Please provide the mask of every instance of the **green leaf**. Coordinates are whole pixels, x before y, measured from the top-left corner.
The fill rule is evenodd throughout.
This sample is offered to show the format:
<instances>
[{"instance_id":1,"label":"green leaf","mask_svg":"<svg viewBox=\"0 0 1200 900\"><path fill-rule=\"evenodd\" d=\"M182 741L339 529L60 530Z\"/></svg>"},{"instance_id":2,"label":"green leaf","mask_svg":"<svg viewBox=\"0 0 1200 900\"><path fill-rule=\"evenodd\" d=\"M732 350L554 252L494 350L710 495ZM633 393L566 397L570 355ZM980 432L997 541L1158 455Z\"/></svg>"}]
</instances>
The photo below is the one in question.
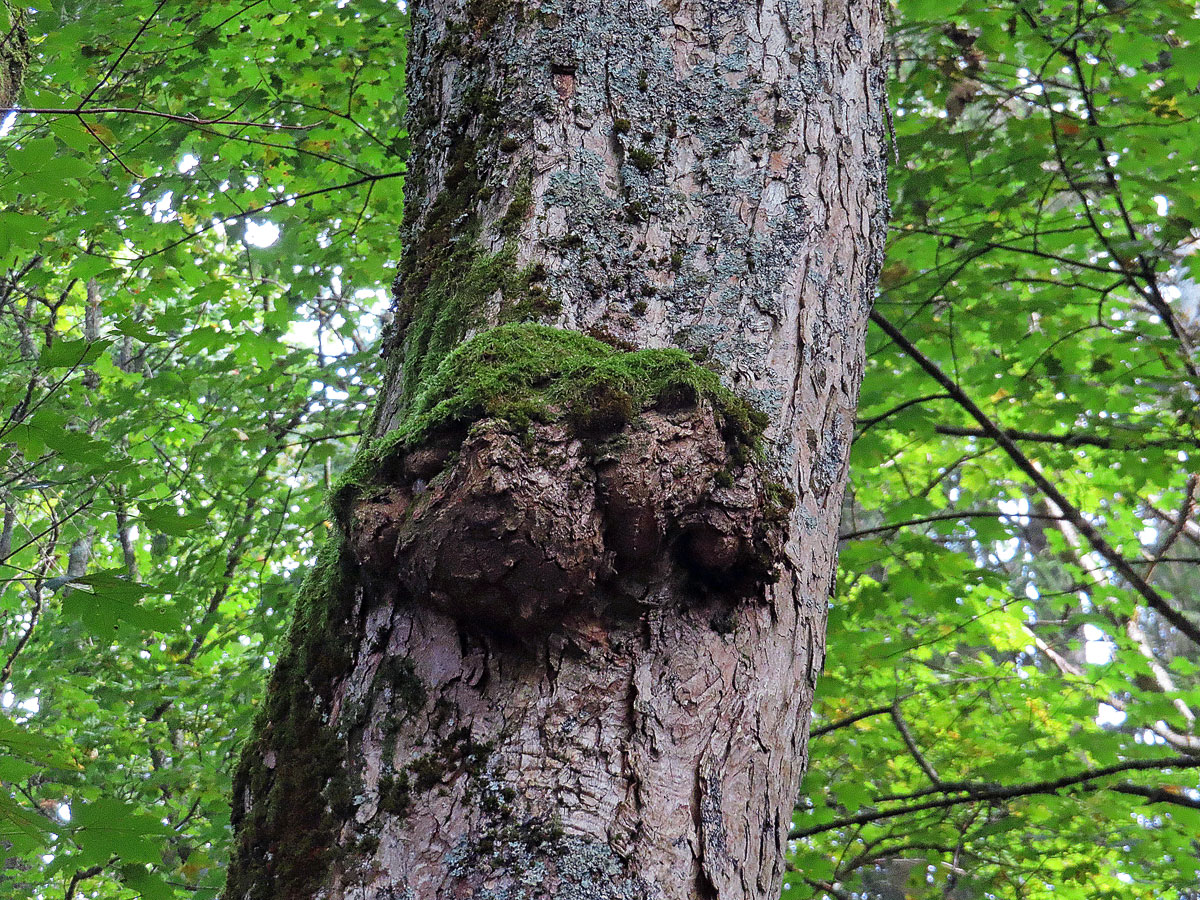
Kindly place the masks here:
<instances>
[{"instance_id":1,"label":"green leaf","mask_svg":"<svg viewBox=\"0 0 1200 900\"><path fill-rule=\"evenodd\" d=\"M131 582L122 577L120 569L89 574L75 579L69 584L73 589L63 598L62 605L64 614L78 618L96 634L102 637L111 637L113 631L123 625L143 630L168 633L180 629L182 622L174 610L160 606L150 607L142 605L139 601L153 590L147 585Z\"/></svg>"},{"instance_id":2,"label":"green leaf","mask_svg":"<svg viewBox=\"0 0 1200 900\"><path fill-rule=\"evenodd\" d=\"M43 818L21 807L9 796L7 791L0 791L0 840L9 848L9 852L23 853L39 849L44 846L49 834L49 823Z\"/></svg>"},{"instance_id":3,"label":"green leaf","mask_svg":"<svg viewBox=\"0 0 1200 900\"><path fill-rule=\"evenodd\" d=\"M203 526L208 519L203 513L179 514L174 506L167 504L161 506L144 508L141 513L142 518L149 526L155 530L174 537L180 537L186 535L189 531Z\"/></svg>"},{"instance_id":4,"label":"green leaf","mask_svg":"<svg viewBox=\"0 0 1200 900\"><path fill-rule=\"evenodd\" d=\"M36 247L39 238L50 230L51 224L46 218L31 214L15 212L0 212L0 250L7 254L12 249L23 251Z\"/></svg>"},{"instance_id":5,"label":"green leaf","mask_svg":"<svg viewBox=\"0 0 1200 900\"><path fill-rule=\"evenodd\" d=\"M96 360L112 342L107 340L88 341L80 338L79 340L57 340L41 351L39 362L43 368L72 368L88 364Z\"/></svg>"},{"instance_id":6,"label":"green leaf","mask_svg":"<svg viewBox=\"0 0 1200 900\"><path fill-rule=\"evenodd\" d=\"M170 829L135 806L116 799L101 798L90 802L71 803L71 836L82 850L84 859L90 861L105 861L114 854L125 863L160 863L165 842L173 834Z\"/></svg>"},{"instance_id":7,"label":"green leaf","mask_svg":"<svg viewBox=\"0 0 1200 900\"><path fill-rule=\"evenodd\" d=\"M9 149L5 152L4 157L14 170L27 173L36 172L49 166L53 158L55 145L53 139L46 138L27 141L22 146Z\"/></svg>"},{"instance_id":8,"label":"green leaf","mask_svg":"<svg viewBox=\"0 0 1200 900\"><path fill-rule=\"evenodd\" d=\"M122 334L135 338L146 343L154 343L166 340L163 336L155 333L142 323L128 317L121 320L114 325L115 330Z\"/></svg>"},{"instance_id":9,"label":"green leaf","mask_svg":"<svg viewBox=\"0 0 1200 900\"><path fill-rule=\"evenodd\" d=\"M141 865L132 864L121 867L121 877L126 885L138 892L139 896L148 900L171 900L175 895L174 891L166 881L157 873Z\"/></svg>"},{"instance_id":10,"label":"green leaf","mask_svg":"<svg viewBox=\"0 0 1200 900\"><path fill-rule=\"evenodd\" d=\"M17 758L31 762L43 767L66 768L76 768L75 763L58 742L31 731L26 727L13 722L5 716L0 715L0 749L6 757Z\"/></svg>"},{"instance_id":11,"label":"green leaf","mask_svg":"<svg viewBox=\"0 0 1200 900\"><path fill-rule=\"evenodd\" d=\"M52 121L49 127L56 137L69 147L80 152L89 151L95 146L95 142L91 135L82 127L76 119L69 117L61 117Z\"/></svg>"}]
</instances>

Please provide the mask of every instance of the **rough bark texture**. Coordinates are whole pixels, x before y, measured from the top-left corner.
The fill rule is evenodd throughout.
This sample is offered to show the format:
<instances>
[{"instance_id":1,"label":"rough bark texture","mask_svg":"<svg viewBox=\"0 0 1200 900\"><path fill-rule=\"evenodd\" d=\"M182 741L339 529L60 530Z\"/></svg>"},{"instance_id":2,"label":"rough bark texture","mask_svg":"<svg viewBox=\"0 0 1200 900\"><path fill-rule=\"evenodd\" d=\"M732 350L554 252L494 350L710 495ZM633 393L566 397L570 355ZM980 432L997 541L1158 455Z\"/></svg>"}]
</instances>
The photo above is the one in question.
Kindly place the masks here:
<instances>
[{"instance_id":1,"label":"rough bark texture","mask_svg":"<svg viewBox=\"0 0 1200 900\"><path fill-rule=\"evenodd\" d=\"M520 436L490 420L463 439L405 457L404 471L354 505L349 531L352 553L367 581L386 592L398 581L402 593L467 626L475 625L487 635L539 651L547 634L604 628L607 622L639 615L643 607L703 593L710 582L719 583L719 594L754 596L759 585L778 575L771 568L780 551L782 509L770 507L756 466L741 466L736 477L729 470L729 453L710 409L698 405L671 415L651 411L601 445L580 441L566 423L536 426ZM647 588L672 586L677 574L698 583L653 599ZM436 465L455 451L458 457L447 466ZM724 471L728 485L719 487L714 480Z\"/></svg>"},{"instance_id":2,"label":"rough bark texture","mask_svg":"<svg viewBox=\"0 0 1200 900\"><path fill-rule=\"evenodd\" d=\"M412 156L390 373L373 428L378 439L403 427L449 350L501 322L535 321L592 334L620 348L685 348L769 418L760 459L740 454L704 397L627 411L589 432L553 411L526 425L486 417L387 457L339 505L343 537L308 584L294 637L237 778L234 817L239 837L227 897L760 899L778 894L791 809L806 757L807 724L818 673L866 321L881 253L885 218L882 15L875 2L656 0L422 0L414 5L409 55Z\"/></svg>"},{"instance_id":3,"label":"rough bark texture","mask_svg":"<svg viewBox=\"0 0 1200 900\"><path fill-rule=\"evenodd\" d=\"M29 61L28 41L24 23L24 14L22 9L13 5L7 0L0 3L0 110L8 108L15 104L20 94L25 71Z\"/></svg>"}]
</instances>

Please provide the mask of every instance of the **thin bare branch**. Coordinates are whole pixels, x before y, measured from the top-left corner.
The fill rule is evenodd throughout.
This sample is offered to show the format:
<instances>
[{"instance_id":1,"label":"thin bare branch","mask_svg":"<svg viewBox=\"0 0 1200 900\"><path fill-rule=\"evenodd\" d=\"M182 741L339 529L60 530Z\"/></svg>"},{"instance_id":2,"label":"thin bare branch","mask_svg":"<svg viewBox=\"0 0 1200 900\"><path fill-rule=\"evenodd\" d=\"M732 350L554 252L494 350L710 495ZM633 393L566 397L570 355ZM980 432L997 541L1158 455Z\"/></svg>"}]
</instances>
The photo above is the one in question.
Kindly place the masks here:
<instances>
[{"instance_id":1,"label":"thin bare branch","mask_svg":"<svg viewBox=\"0 0 1200 900\"><path fill-rule=\"evenodd\" d=\"M1200 758L1183 756L1155 759L1132 760L1105 767L1085 770L1055 779L1004 786L990 783L979 783L947 785L943 792L961 794L886 810L872 810L807 828L795 828L789 834L789 839L794 840L838 829L863 825L929 810L943 809L966 804L1004 801L1028 796L1054 794L1067 788L1087 784L1119 773L1131 771L1159 771L1200 768Z\"/></svg>"},{"instance_id":2,"label":"thin bare branch","mask_svg":"<svg viewBox=\"0 0 1200 900\"><path fill-rule=\"evenodd\" d=\"M1099 532L1016 444L967 394L955 381L945 374L939 366L923 353L877 310L871 312L871 320L882 330L933 379L938 382L981 427L984 432L1001 447L1014 463L1034 484L1038 489L1084 537L1090 546L1114 568L1153 609L1190 640L1200 646L1200 628L1173 607Z\"/></svg>"}]
</instances>

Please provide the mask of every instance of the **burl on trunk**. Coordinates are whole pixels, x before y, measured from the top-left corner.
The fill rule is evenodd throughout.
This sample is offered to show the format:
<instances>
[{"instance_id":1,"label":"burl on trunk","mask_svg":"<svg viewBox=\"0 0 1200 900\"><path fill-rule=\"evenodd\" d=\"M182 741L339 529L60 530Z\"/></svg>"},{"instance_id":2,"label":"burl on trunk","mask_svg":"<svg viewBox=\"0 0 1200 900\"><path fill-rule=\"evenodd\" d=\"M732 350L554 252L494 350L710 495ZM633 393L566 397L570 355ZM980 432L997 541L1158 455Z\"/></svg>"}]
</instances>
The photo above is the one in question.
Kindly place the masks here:
<instances>
[{"instance_id":1,"label":"burl on trunk","mask_svg":"<svg viewBox=\"0 0 1200 900\"><path fill-rule=\"evenodd\" d=\"M409 124L413 145L394 326L384 348L389 365L369 441L333 496L334 533L298 601L294 631L236 778L236 844L226 897L240 898L762 898L777 895L818 671L866 322L881 254L885 218L883 25L876 2L673 0L424 0L411 6Z\"/></svg>"}]
</instances>

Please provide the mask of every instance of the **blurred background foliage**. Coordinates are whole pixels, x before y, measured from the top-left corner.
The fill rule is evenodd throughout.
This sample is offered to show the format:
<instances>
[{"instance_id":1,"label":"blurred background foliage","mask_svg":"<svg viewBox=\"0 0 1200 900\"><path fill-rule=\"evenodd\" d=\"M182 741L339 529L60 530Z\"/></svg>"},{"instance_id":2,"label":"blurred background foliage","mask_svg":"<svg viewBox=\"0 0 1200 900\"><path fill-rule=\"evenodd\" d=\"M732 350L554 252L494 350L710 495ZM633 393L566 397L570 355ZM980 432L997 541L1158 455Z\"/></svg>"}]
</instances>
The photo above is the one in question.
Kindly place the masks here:
<instances>
[{"instance_id":1,"label":"blurred background foliage","mask_svg":"<svg viewBox=\"0 0 1200 900\"><path fill-rule=\"evenodd\" d=\"M831 610L826 674L819 687L810 768L794 820L795 852L786 897L973 898L1197 897L1200 823L1197 646L1161 614L1200 622L1200 527L1198 520L1200 289L1190 275L1200 226L1196 149L1200 144L1200 20L1192 1L1004 2L901 0L893 10L893 218L868 354L844 520L839 595Z\"/></svg>"},{"instance_id":2,"label":"blurred background foliage","mask_svg":"<svg viewBox=\"0 0 1200 900\"><path fill-rule=\"evenodd\" d=\"M222 885L227 840L230 766L262 693L264 675L285 632L293 583L325 527L325 487L349 457L378 376L375 350L402 210L404 15L393 2L68 0L26 10L21 18L32 55L18 113L3 120L0 167L0 501L3 505L0 685L0 845L6 846L0 893L6 897L214 897Z\"/></svg>"},{"instance_id":3,"label":"blurred background foliage","mask_svg":"<svg viewBox=\"0 0 1200 900\"><path fill-rule=\"evenodd\" d=\"M1200 23L1195 4L1171 1L900 0L892 5L893 222L872 333L844 521L841 576L814 720L810 767L793 823L789 899L1198 897L1200 647L1185 634L1199 615L1200 290L1188 269L1200 235ZM3 113L0 139L0 897L211 898L220 893L227 842L229 771L287 624L293 588L325 527L324 490L350 457L380 374L376 351L402 211L404 8L393 0L53 0L35 9L2 0L0 57L26 60L18 112Z\"/></svg>"}]
</instances>

